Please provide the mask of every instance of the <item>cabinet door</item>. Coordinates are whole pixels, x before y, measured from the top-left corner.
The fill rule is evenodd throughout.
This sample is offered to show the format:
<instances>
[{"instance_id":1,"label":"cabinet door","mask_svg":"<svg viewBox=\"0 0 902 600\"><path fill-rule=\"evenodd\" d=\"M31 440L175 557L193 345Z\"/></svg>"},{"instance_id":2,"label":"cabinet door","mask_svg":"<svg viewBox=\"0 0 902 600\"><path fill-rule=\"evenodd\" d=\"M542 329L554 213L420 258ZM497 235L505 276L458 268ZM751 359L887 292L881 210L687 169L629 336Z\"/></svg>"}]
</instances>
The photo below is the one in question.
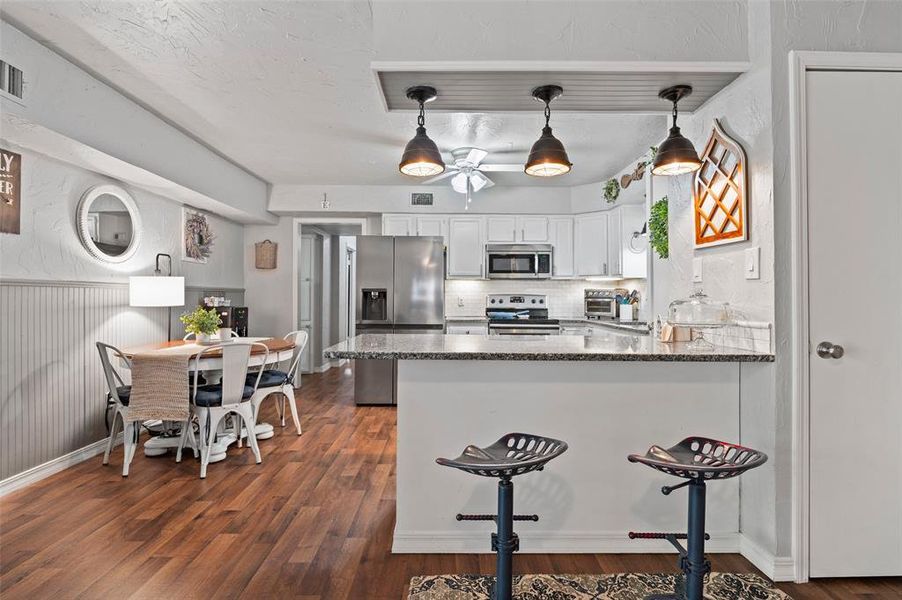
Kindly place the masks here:
<instances>
[{"instance_id":1,"label":"cabinet door","mask_svg":"<svg viewBox=\"0 0 902 600\"><path fill-rule=\"evenodd\" d=\"M450 217L449 222L448 255L448 277L482 277L485 250L482 232L483 222L482 218L466 217Z\"/></svg>"},{"instance_id":2,"label":"cabinet door","mask_svg":"<svg viewBox=\"0 0 902 600\"><path fill-rule=\"evenodd\" d=\"M578 276L603 276L608 274L607 237L607 216L602 214L591 214L577 217L575 224L576 233L575 238L575 257Z\"/></svg>"},{"instance_id":3,"label":"cabinet door","mask_svg":"<svg viewBox=\"0 0 902 600\"><path fill-rule=\"evenodd\" d=\"M414 217L409 215L383 215L383 229L382 234L389 236L407 236L414 235L415 230L414 223Z\"/></svg>"},{"instance_id":4,"label":"cabinet door","mask_svg":"<svg viewBox=\"0 0 902 600\"><path fill-rule=\"evenodd\" d=\"M427 217L416 217L416 236L426 236L445 237L446 221L443 217L431 216Z\"/></svg>"},{"instance_id":5,"label":"cabinet door","mask_svg":"<svg viewBox=\"0 0 902 600\"><path fill-rule=\"evenodd\" d=\"M517 226L516 217L512 216L490 216L486 218L486 243L512 243L517 241Z\"/></svg>"},{"instance_id":6,"label":"cabinet door","mask_svg":"<svg viewBox=\"0 0 902 600\"><path fill-rule=\"evenodd\" d=\"M548 217L540 216L528 216L517 218L517 231L519 241L526 243L549 243L549 221Z\"/></svg>"},{"instance_id":7,"label":"cabinet door","mask_svg":"<svg viewBox=\"0 0 902 600\"><path fill-rule=\"evenodd\" d=\"M553 246L553 277L570 277L574 275L574 259L573 218L568 217L550 218L550 241Z\"/></svg>"},{"instance_id":8,"label":"cabinet door","mask_svg":"<svg viewBox=\"0 0 902 600\"><path fill-rule=\"evenodd\" d=\"M607 239L608 255L608 274L617 276L622 275L622 254L623 250L622 243L622 218L620 209L616 209L608 213Z\"/></svg>"}]
</instances>

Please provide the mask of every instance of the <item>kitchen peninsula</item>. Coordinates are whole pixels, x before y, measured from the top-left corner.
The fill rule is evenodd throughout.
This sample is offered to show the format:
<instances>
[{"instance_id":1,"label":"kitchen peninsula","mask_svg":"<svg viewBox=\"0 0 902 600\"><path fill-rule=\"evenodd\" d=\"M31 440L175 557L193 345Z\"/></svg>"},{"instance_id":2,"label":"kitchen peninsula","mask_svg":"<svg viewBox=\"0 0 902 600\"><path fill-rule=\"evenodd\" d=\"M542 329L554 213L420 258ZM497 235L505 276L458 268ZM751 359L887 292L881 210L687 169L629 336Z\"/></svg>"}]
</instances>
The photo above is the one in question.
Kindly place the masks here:
<instances>
[{"instance_id":1,"label":"kitchen peninsula","mask_svg":"<svg viewBox=\"0 0 902 600\"><path fill-rule=\"evenodd\" d=\"M722 348L701 351L684 344L664 344L649 336L611 332L590 336L551 336L526 339L494 336L422 334L357 336L325 350L326 358L397 360L397 509L392 552L489 552L487 541L493 523L455 521L456 513L493 513L496 504L494 482L444 470L433 462L440 456L454 456L468 444L487 445L508 432L529 432L564 440L571 449L542 474L519 477L516 495L517 513L540 515L538 523L518 523L522 552L649 552L669 550L667 542L629 541L627 531L682 531L685 526L685 502L662 496L659 490L670 478L638 469L626 461L627 454L645 450L653 444L668 446L693 433L740 442L740 399L753 404L760 375L773 366L774 355ZM730 480L709 490L708 551L738 551L739 511L738 481Z\"/></svg>"}]
</instances>

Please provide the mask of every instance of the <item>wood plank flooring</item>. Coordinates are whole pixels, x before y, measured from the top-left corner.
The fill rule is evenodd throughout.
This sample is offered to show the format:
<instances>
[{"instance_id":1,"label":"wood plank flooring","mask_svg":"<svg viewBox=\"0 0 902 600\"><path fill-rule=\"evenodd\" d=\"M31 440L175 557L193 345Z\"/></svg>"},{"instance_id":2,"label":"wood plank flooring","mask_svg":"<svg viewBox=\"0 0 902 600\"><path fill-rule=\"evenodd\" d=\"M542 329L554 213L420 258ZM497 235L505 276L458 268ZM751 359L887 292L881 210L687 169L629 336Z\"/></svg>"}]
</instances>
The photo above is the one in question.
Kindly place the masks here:
<instances>
[{"instance_id":1,"label":"wood plank flooring","mask_svg":"<svg viewBox=\"0 0 902 600\"><path fill-rule=\"evenodd\" d=\"M232 448L226 461L210 465L207 480L198 480L198 462L189 459L176 465L172 455L148 459L138 452L127 480L120 477L122 450L117 448L108 467L102 467L100 456L0 499L0 594L4 600L23 598L265 598L398 600L405 597L407 583L412 575L448 572L493 572L493 555L391 555L390 548L394 514L395 411L389 407L354 407L352 377L344 368L306 377L298 395L304 436L296 437L291 427L276 427L276 437L260 443L264 464L255 466L250 449ZM517 572L572 573L674 570L674 555L523 555L515 557ZM797 600L830 599L902 599L902 581L889 579L853 580L822 580L805 585L779 584ZM713 555L712 562L716 570L746 572L756 569L739 555ZM276 423L273 401L263 406L263 419Z\"/></svg>"}]
</instances>

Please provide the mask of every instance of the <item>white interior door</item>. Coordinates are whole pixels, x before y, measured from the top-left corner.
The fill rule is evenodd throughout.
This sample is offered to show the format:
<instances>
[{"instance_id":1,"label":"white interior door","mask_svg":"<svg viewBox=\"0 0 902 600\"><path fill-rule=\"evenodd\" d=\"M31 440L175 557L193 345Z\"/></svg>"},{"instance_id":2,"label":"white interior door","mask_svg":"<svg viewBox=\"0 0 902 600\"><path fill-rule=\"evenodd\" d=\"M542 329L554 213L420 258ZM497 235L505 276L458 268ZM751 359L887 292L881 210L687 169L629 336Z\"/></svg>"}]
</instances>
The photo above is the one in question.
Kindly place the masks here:
<instances>
[{"instance_id":1,"label":"white interior door","mask_svg":"<svg viewBox=\"0 0 902 600\"><path fill-rule=\"evenodd\" d=\"M809 71L806 78L807 180L808 191L810 372L810 576L902 576L902 303L902 100L902 72ZM834 344L833 356L816 350L823 341Z\"/></svg>"},{"instance_id":2,"label":"white interior door","mask_svg":"<svg viewBox=\"0 0 902 600\"><path fill-rule=\"evenodd\" d=\"M308 373L312 371L311 351L313 315L315 300L314 296L315 258L314 246L315 236L308 234L302 234L298 259L299 269L299 329L308 332L308 344L301 357L300 368L302 372Z\"/></svg>"}]
</instances>

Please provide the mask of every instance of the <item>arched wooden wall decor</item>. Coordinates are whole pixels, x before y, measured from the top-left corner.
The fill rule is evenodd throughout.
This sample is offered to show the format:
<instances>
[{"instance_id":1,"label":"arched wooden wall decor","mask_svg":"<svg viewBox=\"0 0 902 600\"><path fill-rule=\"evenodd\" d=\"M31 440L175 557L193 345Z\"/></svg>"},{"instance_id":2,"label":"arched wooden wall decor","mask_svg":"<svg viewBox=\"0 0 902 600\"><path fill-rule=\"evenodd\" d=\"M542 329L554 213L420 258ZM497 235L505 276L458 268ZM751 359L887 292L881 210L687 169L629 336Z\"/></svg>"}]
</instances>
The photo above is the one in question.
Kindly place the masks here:
<instances>
[{"instance_id":1,"label":"arched wooden wall decor","mask_svg":"<svg viewBox=\"0 0 902 600\"><path fill-rule=\"evenodd\" d=\"M715 118L713 129L702 157L702 165L696 174L694 188L695 248L706 247L748 240L748 183L747 156L741 145L725 133L719 121Z\"/></svg>"}]
</instances>

